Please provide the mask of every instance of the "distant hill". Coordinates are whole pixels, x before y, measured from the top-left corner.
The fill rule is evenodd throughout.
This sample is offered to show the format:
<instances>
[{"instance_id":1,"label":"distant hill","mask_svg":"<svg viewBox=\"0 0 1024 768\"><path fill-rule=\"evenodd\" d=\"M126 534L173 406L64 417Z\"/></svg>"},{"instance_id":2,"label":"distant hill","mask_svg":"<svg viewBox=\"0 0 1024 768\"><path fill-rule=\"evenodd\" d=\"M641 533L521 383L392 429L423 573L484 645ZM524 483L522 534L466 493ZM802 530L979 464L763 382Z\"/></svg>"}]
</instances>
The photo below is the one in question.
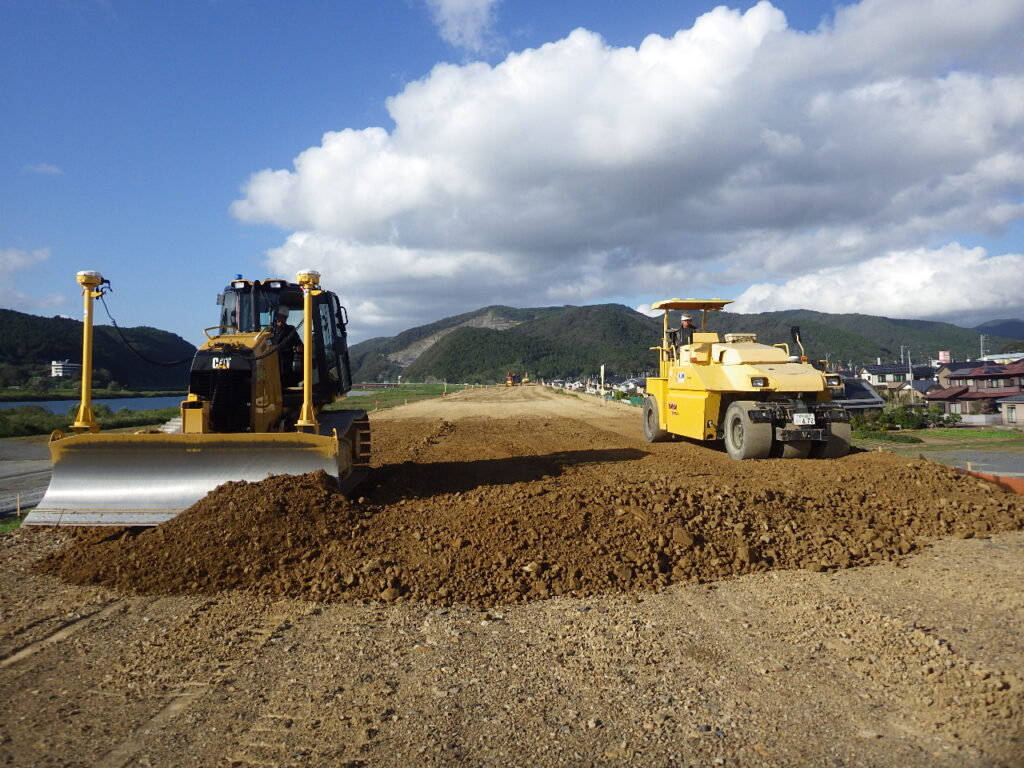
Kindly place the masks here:
<instances>
[{"instance_id":1,"label":"distant hill","mask_svg":"<svg viewBox=\"0 0 1024 768\"><path fill-rule=\"evenodd\" d=\"M501 381L508 370L546 378L595 374L603 362L608 373L627 375L647 373L656 366L656 356L648 349L660 340L661 322L620 304L522 309L494 306L444 319L388 338L374 338L351 347L355 381L395 380L399 375L410 381L432 378L463 382ZM804 309L754 314L712 313L708 329L723 332L753 332L764 343L791 342L790 327L799 325L808 356L853 366L877 361L894 362L909 354L912 362L921 363L937 357L939 350L949 350L955 359L970 359L979 353L979 331L939 322L894 319L860 314L827 314ZM986 329L986 347L995 348L1010 341Z\"/></svg>"},{"instance_id":2,"label":"distant hill","mask_svg":"<svg viewBox=\"0 0 1024 768\"><path fill-rule=\"evenodd\" d=\"M145 362L125 346L115 328L101 325L94 328L94 369L106 369L112 379L129 389L150 387L169 388L187 388L191 357L195 351L194 346L175 334L145 326L122 329L126 338L141 354L153 361L168 362L188 358L189 362L170 367L154 365ZM82 347L82 321L58 317L47 318L0 308L0 364L22 368L30 366L45 367L48 373L51 360L81 361Z\"/></svg>"},{"instance_id":3,"label":"distant hill","mask_svg":"<svg viewBox=\"0 0 1024 768\"><path fill-rule=\"evenodd\" d=\"M913 362L920 363L936 358L939 350L949 350L954 360L974 359L980 352L978 331L942 322L896 319L860 314L834 314L803 310L745 314L724 312L714 317L712 325L713 330L735 331L746 330L755 332L762 341L790 341L789 327L799 325L809 357L853 364L901 361L901 346L905 355L908 351ZM986 348L993 349L1011 340L992 335L986 342Z\"/></svg>"},{"instance_id":4,"label":"distant hill","mask_svg":"<svg viewBox=\"0 0 1024 768\"><path fill-rule=\"evenodd\" d=\"M1024 320L1014 319L1006 319L1004 320L994 320L986 322L974 327L975 331L988 335L998 336L1016 340L1024 340Z\"/></svg>"},{"instance_id":5,"label":"distant hill","mask_svg":"<svg viewBox=\"0 0 1024 768\"><path fill-rule=\"evenodd\" d=\"M374 338L352 346L350 353L355 381L446 379L453 382L502 381L509 370L544 378L595 375L603 363L608 374L643 375L656 367L656 355L648 349L660 341L661 322L620 304L523 308L492 306L446 318L387 337ZM858 314L832 314L801 310L752 314L712 313L708 329L723 332L753 332L765 343L790 342L790 326L800 326L808 356L844 364L900 361L902 349L917 364L936 357L939 350L949 350L955 360L971 359L979 353L979 333L986 334L986 349L999 349L1014 341L996 331L1013 331L1022 321L991 321L973 330L939 322L894 319ZM0 308L0 373L12 367L47 366L51 360L80 361L82 323L68 318L45 318ZM127 388L178 388L187 386L189 363L167 368L145 363L126 347L113 327L96 326L94 365ZM180 337L151 327L123 329L131 344L148 359L159 361L190 359L196 348Z\"/></svg>"},{"instance_id":6,"label":"distant hill","mask_svg":"<svg viewBox=\"0 0 1024 768\"><path fill-rule=\"evenodd\" d=\"M412 381L431 377L453 381L501 381L508 370L546 378L592 374L604 363L609 372L640 373L651 367L652 354L647 350L658 336L656 321L621 305L598 305L579 307L563 307L551 312L540 312L534 320L525 321L505 330L462 326L434 344L409 366L405 375Z\"/></svg>"}]
</instances>

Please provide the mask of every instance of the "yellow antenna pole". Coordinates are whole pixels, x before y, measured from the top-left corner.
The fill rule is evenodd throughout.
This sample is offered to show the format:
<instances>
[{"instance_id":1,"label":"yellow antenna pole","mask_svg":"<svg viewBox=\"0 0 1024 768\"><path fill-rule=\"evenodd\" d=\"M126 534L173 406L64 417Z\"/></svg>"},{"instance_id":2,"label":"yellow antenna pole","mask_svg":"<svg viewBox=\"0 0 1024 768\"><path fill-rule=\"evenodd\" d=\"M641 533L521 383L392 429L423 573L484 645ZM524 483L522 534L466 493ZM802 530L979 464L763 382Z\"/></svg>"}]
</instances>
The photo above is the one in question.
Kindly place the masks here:
<instances>
[{"instance_id":1,"label":"yellow antenna pole","mask_svg":"<svg viewBox=\"0 0 1024 768\"><path fill-rule=\"evenodd\" d=\"M103 278L99 272L87 270L76 273L76 280L82 287L84 306L82 372L80 407L75 422L70 426L77 434L87 431L98 432L99 428L91 408L92 371L93 353L93 300L102 295L96 288L102 284Z\"/></svg>"},{"instance_id":2,"label":"yellow antenna pole","mask_svg":"<svg viewBox=\"0 0 1024 768\"><path fill-rule=\"evenodd\" d=\"M313 313L313 296L320 293L319 287L320 273L314 270L305 270L297 274L297 280L303 291L304 326L303 359L303 404L296 425L299 431L308 428L315 432L318 428L318 423L313 409L312 398L313 361L312 328L314 320Z\"/></svg>"}]
</instances>

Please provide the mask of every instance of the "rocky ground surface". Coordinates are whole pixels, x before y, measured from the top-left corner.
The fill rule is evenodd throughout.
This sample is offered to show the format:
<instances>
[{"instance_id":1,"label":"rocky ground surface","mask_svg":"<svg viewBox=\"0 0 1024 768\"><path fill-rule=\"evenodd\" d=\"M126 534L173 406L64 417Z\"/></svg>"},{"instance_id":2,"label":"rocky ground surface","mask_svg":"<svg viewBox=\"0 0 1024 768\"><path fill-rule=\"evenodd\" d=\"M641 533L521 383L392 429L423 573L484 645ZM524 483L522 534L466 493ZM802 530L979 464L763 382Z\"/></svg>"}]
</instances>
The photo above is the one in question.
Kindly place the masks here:
<instances>
[{"instance_id":1,"label":"rocky ground surface","mask_svg":"<svg viewBox=\"0 0 1024 768\"><path fill-rule=\"evenodd\" d=\"M1023 765L1024 747L1024 499L931 462L862 452L833 461L730 461L722 452L685 442L642 443L637 409L523 387L478 390L373 415L375 468L356 498L344 499L318 475L225 485L173 521L151 530L21 531L0 538L0 764L7 765L675 765Z\"/></svg>"}]
</instances>

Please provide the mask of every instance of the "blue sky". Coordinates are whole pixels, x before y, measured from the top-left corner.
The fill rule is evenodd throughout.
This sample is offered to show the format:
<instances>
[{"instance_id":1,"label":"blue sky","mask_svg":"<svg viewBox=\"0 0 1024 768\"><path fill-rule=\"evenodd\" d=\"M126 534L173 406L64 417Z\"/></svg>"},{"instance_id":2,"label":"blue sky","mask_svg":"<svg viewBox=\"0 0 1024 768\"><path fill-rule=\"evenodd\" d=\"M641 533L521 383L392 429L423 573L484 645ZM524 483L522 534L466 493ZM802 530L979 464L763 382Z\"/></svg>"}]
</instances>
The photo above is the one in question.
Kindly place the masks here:
<instances>
[{"instance_id":1,"label":"blue sky","mask_svg":"<svg viewBox=\"0 0 1024 768\"><path fill-rule=\"evenodd\" d=\"M214 296L236 272L253 278L317 267L349 307L354 340L386 334L493 303L522 306L619 301L638 307L669 295L724 295L748 311L799 307L968 322L1023 315L1024 123L1024 6L1016 0L866 0L860 3L803 2L745 3L718 9L705 2L521 2L485 0L278 3L237 0L162 2L0 0L0 283L0 305L44 315L80 313L74 271L99 268L114 284L110 307L120 324L165 327L196 343L215 320Z\"/></svg>"}]
</instances>

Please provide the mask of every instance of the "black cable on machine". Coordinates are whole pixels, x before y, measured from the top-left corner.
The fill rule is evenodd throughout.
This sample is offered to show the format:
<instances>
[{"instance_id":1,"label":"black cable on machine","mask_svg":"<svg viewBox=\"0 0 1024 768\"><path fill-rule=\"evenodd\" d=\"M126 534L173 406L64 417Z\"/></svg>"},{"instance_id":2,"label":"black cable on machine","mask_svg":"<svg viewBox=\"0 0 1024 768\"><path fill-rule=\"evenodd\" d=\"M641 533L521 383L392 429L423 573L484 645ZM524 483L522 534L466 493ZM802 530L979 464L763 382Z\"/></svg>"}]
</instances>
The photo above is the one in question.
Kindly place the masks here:
<instances>
[{"instance_id":1,"label":"black cable on machine","mask_svg":"<svg viewBox=\"0 0 1024 768\"><path fill-rule=\"evenodd\" d=\"M148 358L136 349L126 337L111 314L105 302L105 293L112 290L109 284L105 291L101 286L100 293L100 298L105 311L113 326L124 343L135 355L145 362L153 365L170 367L181 365L190 361L194 358L194 354L179 361L169 362L155 361Z\"/></svg>"}]
</instances>

